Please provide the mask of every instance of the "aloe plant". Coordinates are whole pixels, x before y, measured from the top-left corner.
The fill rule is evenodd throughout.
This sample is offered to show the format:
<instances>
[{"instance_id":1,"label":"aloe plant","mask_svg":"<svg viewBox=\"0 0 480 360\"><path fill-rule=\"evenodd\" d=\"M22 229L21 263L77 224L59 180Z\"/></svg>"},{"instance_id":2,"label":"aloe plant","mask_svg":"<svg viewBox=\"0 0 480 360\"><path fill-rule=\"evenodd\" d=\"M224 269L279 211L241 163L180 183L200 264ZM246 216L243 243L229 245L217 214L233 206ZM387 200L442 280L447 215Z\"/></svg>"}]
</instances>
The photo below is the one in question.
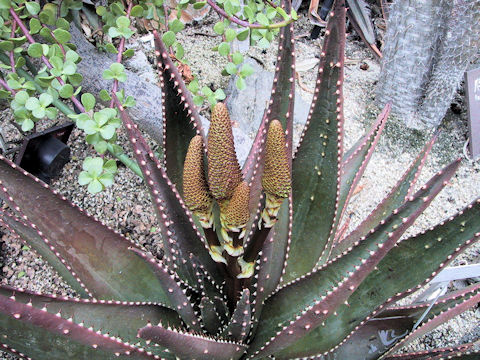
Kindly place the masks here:
<instances>
[{"instance_id":1,"label":"aloe plant","mask_svg":"<svg viewBox=\"0 0 480 360\"><path fill-rule=\"evenodd\" d=\"M228 112L222 103L213 108L209 135L205 138L193 100L159 36L154 33L163 94L164 160L158 160L120 102L114 98L157 212L165 256L159 260L68 202L46 185L2 157L0 164L1 195L8 207L2 207L1 221L47 260L77 293L78 298L44 295L4 286L0 287L0 330L3 349L34 359L143 359L288 359L302 357L324 359L384 359L479 358L472 344L407 355L391 355L394 350L480 301L479 283L429 303L412 306L394 306L396 302L418 289L480 237L480 199L473 202L455 216L422 233L400 241L402 235L454 175L460 160L445 167L414 193L413 187L433 141L429 142L392 191L362 224L347 235L340 220L382 132L389 110L388 105L366 135L346 153L343 148L343 99L342 94L345 30L345 1L337 0L328 25L314 97L302 139L293 156L292 129L294 82L294 45L292 25L281 30L278 58L271 99L247 160L242 168L237 162ZM283 3L284 10L290 12L290 2Z\"/></svg>"}]
</instances>

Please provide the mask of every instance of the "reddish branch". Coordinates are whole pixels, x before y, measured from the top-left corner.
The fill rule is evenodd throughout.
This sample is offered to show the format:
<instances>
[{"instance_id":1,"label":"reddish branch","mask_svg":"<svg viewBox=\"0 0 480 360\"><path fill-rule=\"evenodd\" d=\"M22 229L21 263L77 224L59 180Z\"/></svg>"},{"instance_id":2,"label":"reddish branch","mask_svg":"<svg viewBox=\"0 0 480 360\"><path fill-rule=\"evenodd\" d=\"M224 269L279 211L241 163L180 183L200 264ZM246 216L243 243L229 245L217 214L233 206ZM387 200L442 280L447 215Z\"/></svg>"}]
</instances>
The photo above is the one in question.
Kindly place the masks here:
<instances>
[{"instance_id":1,"label":"reddish branch","mask_svg":"<svg viewBox=\"0 0 480 360\"><path fill-rule=\"evenodd\" d=\"M34 44L36 42L31 35L26 27L21 20L19 16L18 16L13 8L10 8L10 13L13 17L14 21L20 28L24 34L30 44ZM81 103L73 94L70 98L74 104L81 112L85 112L85 109ZM49 70L53 68L53 67L47 58L43 55L40 57ZM64 85L65 83L61 77L55 77L61 85Z\"/></svg>"},{"instance_id":2,"label":"reddish branch","mask_svg":"<svg viewBox=\"0 0 480 360\"><path fill-rule=\"evenodd\" d=\"M119 44L116 62L121 64L124 50L125 50L125 41L126 41L125 37L122 37ZM114 78L114 81L112 89L112 93L115 94L118 90L118 80ZM130 2L127 9L126 16L128 18L130 18L130 13L134 3ZM114 101L112 96L112 99L110 103L110 107L113 108L115 107Z\"/></svg>"}]
</instances>

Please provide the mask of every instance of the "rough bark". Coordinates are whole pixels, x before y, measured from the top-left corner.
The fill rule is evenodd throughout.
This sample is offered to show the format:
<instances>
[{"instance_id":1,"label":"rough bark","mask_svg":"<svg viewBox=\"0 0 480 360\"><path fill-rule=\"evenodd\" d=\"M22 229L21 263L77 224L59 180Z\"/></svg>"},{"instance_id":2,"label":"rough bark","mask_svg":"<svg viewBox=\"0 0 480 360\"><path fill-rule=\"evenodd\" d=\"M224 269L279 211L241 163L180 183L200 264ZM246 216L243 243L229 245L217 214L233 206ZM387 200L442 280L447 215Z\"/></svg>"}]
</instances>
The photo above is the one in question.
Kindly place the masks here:
<instances>
[{"instance_id":1,"label":"rough bark","mask_svg":"<svg viewBox=\"0 0 480 360\"><path fill-rule=\"evenodd\" d=\"M466 68L478 49L480 36L480 0L396 0L391 7L386 36L382 69L377 89L377 101L381 105L391 101L393 111L404 120L407 125L415 128L434 127L440 123L460 83Z\"/></svg>"}]
</instances>

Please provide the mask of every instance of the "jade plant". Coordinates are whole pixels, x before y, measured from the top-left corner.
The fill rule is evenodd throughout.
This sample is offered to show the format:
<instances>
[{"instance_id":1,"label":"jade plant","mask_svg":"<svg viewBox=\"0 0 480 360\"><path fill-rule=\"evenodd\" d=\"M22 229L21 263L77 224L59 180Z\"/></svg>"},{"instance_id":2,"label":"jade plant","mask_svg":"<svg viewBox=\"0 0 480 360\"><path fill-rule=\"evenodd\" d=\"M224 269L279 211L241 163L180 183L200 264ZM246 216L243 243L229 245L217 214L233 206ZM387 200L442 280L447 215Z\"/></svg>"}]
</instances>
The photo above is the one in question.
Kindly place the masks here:
<instances>
[{"instance_id":1,"label":"jade plant","mask_svg":"<svg viewBox=\"0 0 480 360\"><path fill-rule=\"evenodd\" d=\"M213 107L209 132L206 138L194 102L160 37L154 32L163 93L164 159L157 158L119 100L113 97L154 205L163 239L163 258L156 258L135 243L90 217L46 185L2 157L0 164L0 193L7 206L2 207L1 221L49 262L78 295L75 299L0 286L0 328L2 349L33 359L268 359L316 358L321 359L404 359L479 358L472 343L420 353L394 355L395 351L429 330L480 302L480 283L451 293L432 302L397 307L396 303L424 285L480 236L480 199L473 202L456 215L419 234L402 240L402 236L452 177L461 161L454 161L414 192L414 183L434 140L430 141L391 192L358 227L349 233L341 219L382 132L389 110L388 105L364 137L345 153L343 147L343 75L345 32L345 1L337 0L330 17L313 101L299 147L292 149L292 122L294 99L294 41L292 25L281 30L276 73L273 82L272 95L251 150L242 168L237 161L229 116L224 103ZM283 3L285 12L290 12L290 2Z\"/></svg>"}]
</instances>

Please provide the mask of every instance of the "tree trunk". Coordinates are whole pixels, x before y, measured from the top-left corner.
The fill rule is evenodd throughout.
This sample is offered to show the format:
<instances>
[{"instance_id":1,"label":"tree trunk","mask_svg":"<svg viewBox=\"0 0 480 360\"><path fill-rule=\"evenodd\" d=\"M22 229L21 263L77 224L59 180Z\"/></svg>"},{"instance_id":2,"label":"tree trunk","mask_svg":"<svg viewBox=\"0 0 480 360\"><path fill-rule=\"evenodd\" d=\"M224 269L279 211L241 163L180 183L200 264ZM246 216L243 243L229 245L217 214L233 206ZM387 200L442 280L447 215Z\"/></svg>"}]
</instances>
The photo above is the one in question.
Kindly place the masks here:
<instances>
[{"instance_id":1,"label":"tree trunk","mask_svg":"<svg viewBox=\"0 0 480 360\"><path fill-rule=\"evenodd\" d=\"M391 6L383 54L382 69L377 89L377 101L381 105L391 101L393 111L409 126L416 128L435 127L441 122L462 79L464 71L477 52L480 44L480 0L396 0Z\"/></svg>"}]
</instances>

